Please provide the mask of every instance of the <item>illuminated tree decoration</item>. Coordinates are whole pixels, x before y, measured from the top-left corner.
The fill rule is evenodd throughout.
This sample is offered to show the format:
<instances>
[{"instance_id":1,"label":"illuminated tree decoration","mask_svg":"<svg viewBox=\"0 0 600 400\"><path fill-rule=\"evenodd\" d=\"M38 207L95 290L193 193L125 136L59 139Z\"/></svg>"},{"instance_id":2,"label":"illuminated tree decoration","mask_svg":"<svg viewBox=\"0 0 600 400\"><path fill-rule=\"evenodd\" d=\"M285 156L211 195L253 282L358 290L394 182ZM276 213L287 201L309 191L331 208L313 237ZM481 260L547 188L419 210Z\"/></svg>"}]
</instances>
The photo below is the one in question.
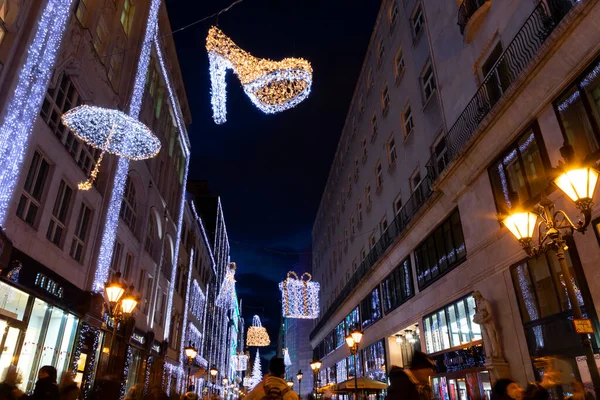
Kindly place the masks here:
<instances>
[{"instance_id":1,"label":"illuminated tree decoration","mask_svg":"<svg viewBox=\"0 0 600 400\"><path fill-rule=\"evenodd\" d=\"M240 48L218 28L213 26L209 30L206 47L209 55L213 117L215 123L220 124L226 122L226 71L231 68L239 79L246 94L261 111L271 114L287 110L295 106L302 101L309 95L312 83L312 67L308 61L298 58L286 58L280 61L275 61L255 57Z\"/></svg>"},{"instance_id":2,"label":"illuminated tree decoration","mask_svg":"<svg viewBox=\"0 0 600 400\"><path fill-rule=\"evenodd\" d=\"M295 272L290 271L284 281L278 285L282 293L282 306L283 316L287 318L310 319L314 319L318 317L319 313L319 293L320 287L319 283L312 281L312 276L308 273L304 273L299 279Z\"/></svg>"},{"instance_id":3,"label":"illuminated tree decoration","mask_svg":"<svg viewBox=\"0 0 600 400\"><path fill-rule=\"evenodd\" d=\"M232 261L227 269L226 275L221 286L221 288L216 300L216 305L223 308L228 310L232 308L235 301L235 282L236 282L234 278L236 269L236 264Z\"/></svg>"},{"instance_id":4,"label":"illuminated tree decoration","mask_svg":"<svg viewBox=\"0 0 600 400\"><path fill-rule=\"evenodd\" d=\"M248 346L253 346L262 347L270 345L270 339L266 330L264 327L262 327L260 319L258 315L253 316L252 326L248 328L246 344Z\"/></svg>"},{"instance_id":5,"label":"illuminated tree decoration","mask_svg":"<svg viewBox=\"0 0 600 400\"><path fill-rule=\"evenodd\" d=\"M89 190L98 173L101 162L105 152L132 160L142 160L156 156L160 150L161 145L159 139L144 124L122 112L95 106L84 105L73 108L62 116L62 122L78 137L91 146L103 150L87 182L78 184L80 190Z\"/></svg>"},{"instance_id":6,"label":"illuminated tree decoration","mask_svg":"<svg viewBox=\"0 0 600 400\"><path fill-rule=\"evenodd\" d=\"M286 348L283 349L284 361L284 365L287 366L291 366L292 364L289 353L289 350Z\"/></svg>"},{"instance_id":7,"label":"illuminated tree decoration","mask_svg":"<svg viewBox=\"0 0 600 400\"><path fill-rule=\"evenodd\" d=\"M233 358L235 371L246 371L247 369L249 355L243 353L239 353L233 356Z\"/></svg>"},{"instance_id":8,"label":"illuminated tree decoration","mask_svg":"<svg viewBox=\"0 0 600 400\"><path fill-rule=\"evenodd\" d=\"M263 377L262 374L261 360L260 359L259 351L257 348L255 359L253 364L253 368L251 376L249 382L249 387L250 391L252 389L261 382Z\"/></svg>"}]
</instances>

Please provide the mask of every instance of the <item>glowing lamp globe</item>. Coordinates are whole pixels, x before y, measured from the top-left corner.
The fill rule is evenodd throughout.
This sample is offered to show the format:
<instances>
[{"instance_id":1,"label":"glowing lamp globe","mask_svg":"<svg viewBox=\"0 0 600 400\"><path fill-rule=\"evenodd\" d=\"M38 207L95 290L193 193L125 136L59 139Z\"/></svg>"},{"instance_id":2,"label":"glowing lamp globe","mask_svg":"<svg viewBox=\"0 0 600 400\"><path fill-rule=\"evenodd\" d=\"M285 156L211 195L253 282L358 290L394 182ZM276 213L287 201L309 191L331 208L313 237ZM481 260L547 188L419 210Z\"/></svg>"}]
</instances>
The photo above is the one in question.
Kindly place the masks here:
<instances>
[{"instance_id":1,"label":"glowing lamp globe","mask_svg":"<svg viewBox=\"0 0 600 400\"><path fill-rule=\"evenodd\" d=\"M198 353L196 349L192 346L191 341L190 343L184 350L185 353L187 358L190 359L194 359Z\"/></svg>"},{"instance_id":2,"label":"glowing lamp globe","mask_svg":"<svg viewBox=\"0 0 600 400\"><path fill-rule=\"evenodd\" d=\"M351 333L352 340L353 338L354 343L359 344L363 336L363 334L361 331L357 330Z\"/></svg>"},{"instance_id":3,"label":"glowing lamp globe","mask_svg":"<svg viewBox=\"0 0 600 400\"><path fill-rule=\"evenodd\" d=\"M109 283L105 285L105 292L109 302L114 303L118 302L125 292L125 288L123 286L120 282L121 273L117 272L113 278Z\"/></svg>"},{"instance_id":4,"label":"glowing lamp globe","mask_svg":"<svg viewBox=\"0 0 600 400\"><path fill-rule=\"evenodd\" d=\"M297 380L299 381L303 378L303 374L301 370L299 370L296 376Z\"/></svg>"},{"instance_id":5,"label":"glowing lamp globe","mask_svg":"<svg viewBox=\"0 0 600 400\"><path fill-rule=\"evenodd\" d=\"M320 370L322 363L318 360L314 360L316 361L311 362L310 366L313 371L315 372L319 370Z\"/></svg>"},{"instance_id":6,"label":"glowing lamp globe","mask_svg":"<svg viewBox=\"0 0 600 400\"><path fill-rule=\"evenodd\" d=\"M123 313L127 314L131 314L134 310L138 304L138 300L135 295L134 297L133 291L133 287L130 287L127 294L122 298L121 302L121 306Z\"/></svg>"},{"instance_id":7,"label":"glowing lamp globe","mask_svg":"<svg viewBox=\"0 0 600 400\"><path fill-rule=\"evenodd\" d=\"M516 212L511 214L503 219L502 222L516 238L521 242L531 240L534 230L536 226L537 214L529 211L524 212Z\"/></svg>"},{"instance_id":8,"label":"glowing lamp globe","mask_svg":"<svg viewBox=\"0 0 600 400\"><path fill-rule=\"evenodd\" d=\"M294 386L294 382L292 380L288 380L287 382L287 386L290 388L292 388Z\"/></svg>"},{"instance_id":9,"label":"glowing lamp globe","mask_svg":"<svg viewBox=\"0 0 600 400\"><path fill-rule=\"evenodd\" d=\"M212 367L209 372L212 377L215 377L217 375L218 371L215 367Z\"/></svg>"},{"instance_id":10,"label":"glowing lamp globe","mask_svg":"<svg viewBox=\"0 0 600 400\"><path fill-rule=\"evenodd\" d=\"M350 335L346 337L345 340L348 347L351 348L353 347L355 343L353 337Z\"/></svg>"},{"instance_id":11,"label":"glowing lamp globe","mask_svg":"<svg viewBox=\"0 0 600 400\"><path fill-rule=\"evenodd\" d=\"M555 185L560 189L575 202L578 207L582 206L585 208L589 207L594 195L594 194L598 180L599 172L593 168L587 167L568 170L557 177L554 181Z\"/></svg>"}]
</instances>

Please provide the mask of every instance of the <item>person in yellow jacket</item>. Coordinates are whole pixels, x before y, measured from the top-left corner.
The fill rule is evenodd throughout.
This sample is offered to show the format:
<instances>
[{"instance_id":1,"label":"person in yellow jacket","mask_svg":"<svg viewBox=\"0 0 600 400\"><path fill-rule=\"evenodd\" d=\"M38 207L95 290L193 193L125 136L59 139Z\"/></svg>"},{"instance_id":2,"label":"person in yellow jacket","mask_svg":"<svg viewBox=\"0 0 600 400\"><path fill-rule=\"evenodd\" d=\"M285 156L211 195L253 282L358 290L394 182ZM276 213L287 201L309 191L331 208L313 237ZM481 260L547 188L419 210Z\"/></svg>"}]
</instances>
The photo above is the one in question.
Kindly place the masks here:
<instances>
[{"instance_id":1,"label":"person in yellow jacket","mask_svg":"<svg viewBox=\"0 0 600 400\"><path fill-rule=\"evenodd\" d=\"M261 382L250 392L246 398L246 400L299 400L298 395L289 388L285 379L285 367L283 358L274 357L270 360L269 367L269 372Z\"/></svg>"}]
</instances>

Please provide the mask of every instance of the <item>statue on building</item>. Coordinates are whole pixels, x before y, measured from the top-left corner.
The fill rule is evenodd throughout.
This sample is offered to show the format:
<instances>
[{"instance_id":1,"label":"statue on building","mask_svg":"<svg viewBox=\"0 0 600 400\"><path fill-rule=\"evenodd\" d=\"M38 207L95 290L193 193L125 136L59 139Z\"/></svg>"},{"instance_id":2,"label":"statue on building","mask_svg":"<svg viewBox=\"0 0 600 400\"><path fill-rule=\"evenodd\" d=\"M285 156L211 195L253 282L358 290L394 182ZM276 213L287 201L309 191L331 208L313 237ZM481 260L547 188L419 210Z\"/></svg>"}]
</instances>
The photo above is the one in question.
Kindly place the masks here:
<instances>
[{"instance_id":1,"label":"statue on building","mask_svg":"<svg viewBox=\"0 0 600 400\"><path fill-rule=\"evenodd\" d=\"M482 333L486 358L491 361L493 359L502 358L502 352L498 333L493 319L491 305L489 301L483 297L479 291L475 291L473 295L476 305L475 310L475 314L473 318L473 322L480 325Z\"/></svg>"}]
</instances>

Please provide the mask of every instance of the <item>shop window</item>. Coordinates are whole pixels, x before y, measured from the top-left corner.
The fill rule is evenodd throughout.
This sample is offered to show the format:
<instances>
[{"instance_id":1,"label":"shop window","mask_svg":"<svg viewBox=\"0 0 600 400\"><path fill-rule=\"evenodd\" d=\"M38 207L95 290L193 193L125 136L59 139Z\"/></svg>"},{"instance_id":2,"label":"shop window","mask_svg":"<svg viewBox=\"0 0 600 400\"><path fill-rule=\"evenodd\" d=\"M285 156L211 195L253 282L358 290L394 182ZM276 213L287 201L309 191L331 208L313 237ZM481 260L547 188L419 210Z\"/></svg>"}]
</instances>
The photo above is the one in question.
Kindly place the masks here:
<instances>
[{"instance_id":1,"label":"shop window","mask_svg":"<svg viewBox=\"0 0 600 400\"><path fill-rule=\"evenodd\" d=\"M64 235L66 228L66 221L70 206L73 191L67 183L63 180L61 180L55 201L50 221L46 235L47 239L59 247L62 247Z\"/></svg>"},{"instance_id":2,"label":"shop window","mask_svg":"<svg viewBox=\"0 0 600 400\"><path fill-rule=\"evenodd\" d=\"M26 179L23 191L18 204L16 215L33 227L37 223L38 213L41 207L42 196L45 188L45 184L50 170L50 166L46 159L37 151L35 151Z\"/></svg>"},{"instance_id":3,"label":"shop window","mask_svg":"<svg viewBox=\"0 0 600 400\"><path fill-rule=\"evenodd\" d=\"M135 230L137 215L136 211L137 209L137 199L135 186L133 180L128 175L125 187L120 214L120 217L134 234Z\"/></svg>"},{"instance_id":4,"label":"shop window","mask_svg":"<svg viewBox=\"0 0 600 400\"><path fill-rule=\"evenodd\" d=\"M386 314L397 308L399 306L414 295L410 257L407 257L398 265L390 275L384 279L381 286L383 306L383 310Z\"/></svg>"},{"instance_id":5,"label":"shop window","mask_svg":"<svg viewBox=\"0 0 600 400\"><path fill-rule=\"evenodd\" d=\"M359 330L361 325L360 321L360 317L359 306L358 306L349 313L345 319L345 330L344 339L354 331Z\"/></svg>"},{"instance_id":6,"label":"shop window","mask_svg":"<svg viewBox=\"0 0 600 400\"><path fill-rule=\"evenodd\" d=\"M332 331L325 337L324 342L324 347L325 355L329 354L330 353L335 350L334 341L335 333Z\"/></svg>"},{"instance_id":7,"label":"shop window","mask_svg":"<svg viewBox=\"0 0 600 400\"><path fill-rule=\"evenodd\" d=\"M346 381L348 378L347 370L346 359L344 359L336 363L336 382L339 383Z\"/></svg>"},{"instance_id":8,"label":"shop window","mask_svg":"<svg viewBox=\"0 0 600 400\"><path fill-rule=\"evenodd\" d=\"M424 317L423 320L424 333L427 353L435 353L482 339L480 326L472 322L475 312L475 299L470 295L467 297L459 300Z\"/></svg>"},{"instance_id":9,"label":"shop window","mask_svg":"<svg viewBox=\"0 0 600 400\"><path fill-rule=\"evenodd\" d=\"M363 352L357 352L356 356L358 363L355 364L355 357L354 355L350 355L350 356L346 358L347 366L347 375L349 380L355 378L355 373L357 372L356 367L358 367L358 377L362 377L363 375L362 358L361 353Z\"/></svg>"},{"instance_id":10,"label":"shop window","mask_svg":"<svg viewBox=\"0 0 600 400\"><path fill-rule=\"evenodd\" d=\"M336 326L335 331L335 347L336 349L345 345L345 324L343 320L342 322Z\"/></svg>"},{"instance_id":11,"label":"shop window","mask_svg":"<svg viewBox=\"0 0 600 400\"><path fill-rule=\"evenodd\" d=\"M492 165L489 169L489 173L496 205L499 213L506 214L511 210L519 206L526 207L536 202L541 194L546 188L548 180L546 170L549 162L536 125L530 128L513 143Z\"/></svg>"},{"instance_id":12,"label":"shop window","mask_svg":"<svg viewBox=\"0 0 600 400\"><path fill-rule=\"evenodd\" d=\"M562 353L583 352L578 335L574 332L570 318L572 314L564 280L559 264L553 251L549 251L536 258L531 258L512 267L511 274L531 355L558 355ZM576 250L573 243L569 243L569 249L565 255L578 301L586 317L595 320L595 315L589 315L591 301L589 300L587 286L574 264Z\"/></svg>"},{"instance_id":13,"label":"shop window","mask_svg":"<svg viewBox=\"0 0 600 400\"><path fill-rule=\"evenodd\" d=\"M7 284L0 282L0 292L3 294L0 298L0 315L21 321L24 317L29 295Z\"/></svg>"},{"instance_id":14,"label":"shop window","mask_svg":"<svg viewBox=\"0 0 600 400\"><path fill-rule=\"evenodd\" d=\"M382 315L379 287L376 287L366 298L361 301L360 306L362 321L362 329L365 329L381 319Z\"/></svg>"},{"instance_id":15,"label":"shop window","mask_svg":"<svg viewBox=\"0 0 600 400\"><path fill-rule=\"evenodd\" d=\"M365 374L367 378L383 382L387 382L385 349L383 340L380 340L367 346L363 352L364 356Z\"/></svg>"},{"instance_id":16,"label":"shop window","mask_svg":"<svg viewBox=\"0 0 600 400\"><path fill-rule=\"evenodd\" d=\"M596 62L593 68L585 73L582 77L564 92L555 102L555 109L560 122L565 140L574 148L576 158L582 160L592 154L596 153L600 148L600 136L598 126L600 122L600 80L599 76L600 68L600 62Z\"/></svg>"},{"instance_id":17,"label":"shop window","mask_svg":"<svg viewBox=\"0 0 600 400\"><path fill-rule=\"evenodd\" d=\"M440 225L416 248L414 254L419 289L422 289L435 281L465 260L466 256L466 250L460 217L458 210L456 210Z\"/></svg>"},{"instance_id":18,"label":"shop window","mask_svg":"<svg viewBox=\"0 0 600 400\"><path fill-rule=\"evenodd\" d=\"M70 252L70 256L74 259L81 263L83 262L84 252L88 231L89 226L91 222L92 211L82 202L79 213L75 230L72 241Z\"/></svg>"}]
</instances>

